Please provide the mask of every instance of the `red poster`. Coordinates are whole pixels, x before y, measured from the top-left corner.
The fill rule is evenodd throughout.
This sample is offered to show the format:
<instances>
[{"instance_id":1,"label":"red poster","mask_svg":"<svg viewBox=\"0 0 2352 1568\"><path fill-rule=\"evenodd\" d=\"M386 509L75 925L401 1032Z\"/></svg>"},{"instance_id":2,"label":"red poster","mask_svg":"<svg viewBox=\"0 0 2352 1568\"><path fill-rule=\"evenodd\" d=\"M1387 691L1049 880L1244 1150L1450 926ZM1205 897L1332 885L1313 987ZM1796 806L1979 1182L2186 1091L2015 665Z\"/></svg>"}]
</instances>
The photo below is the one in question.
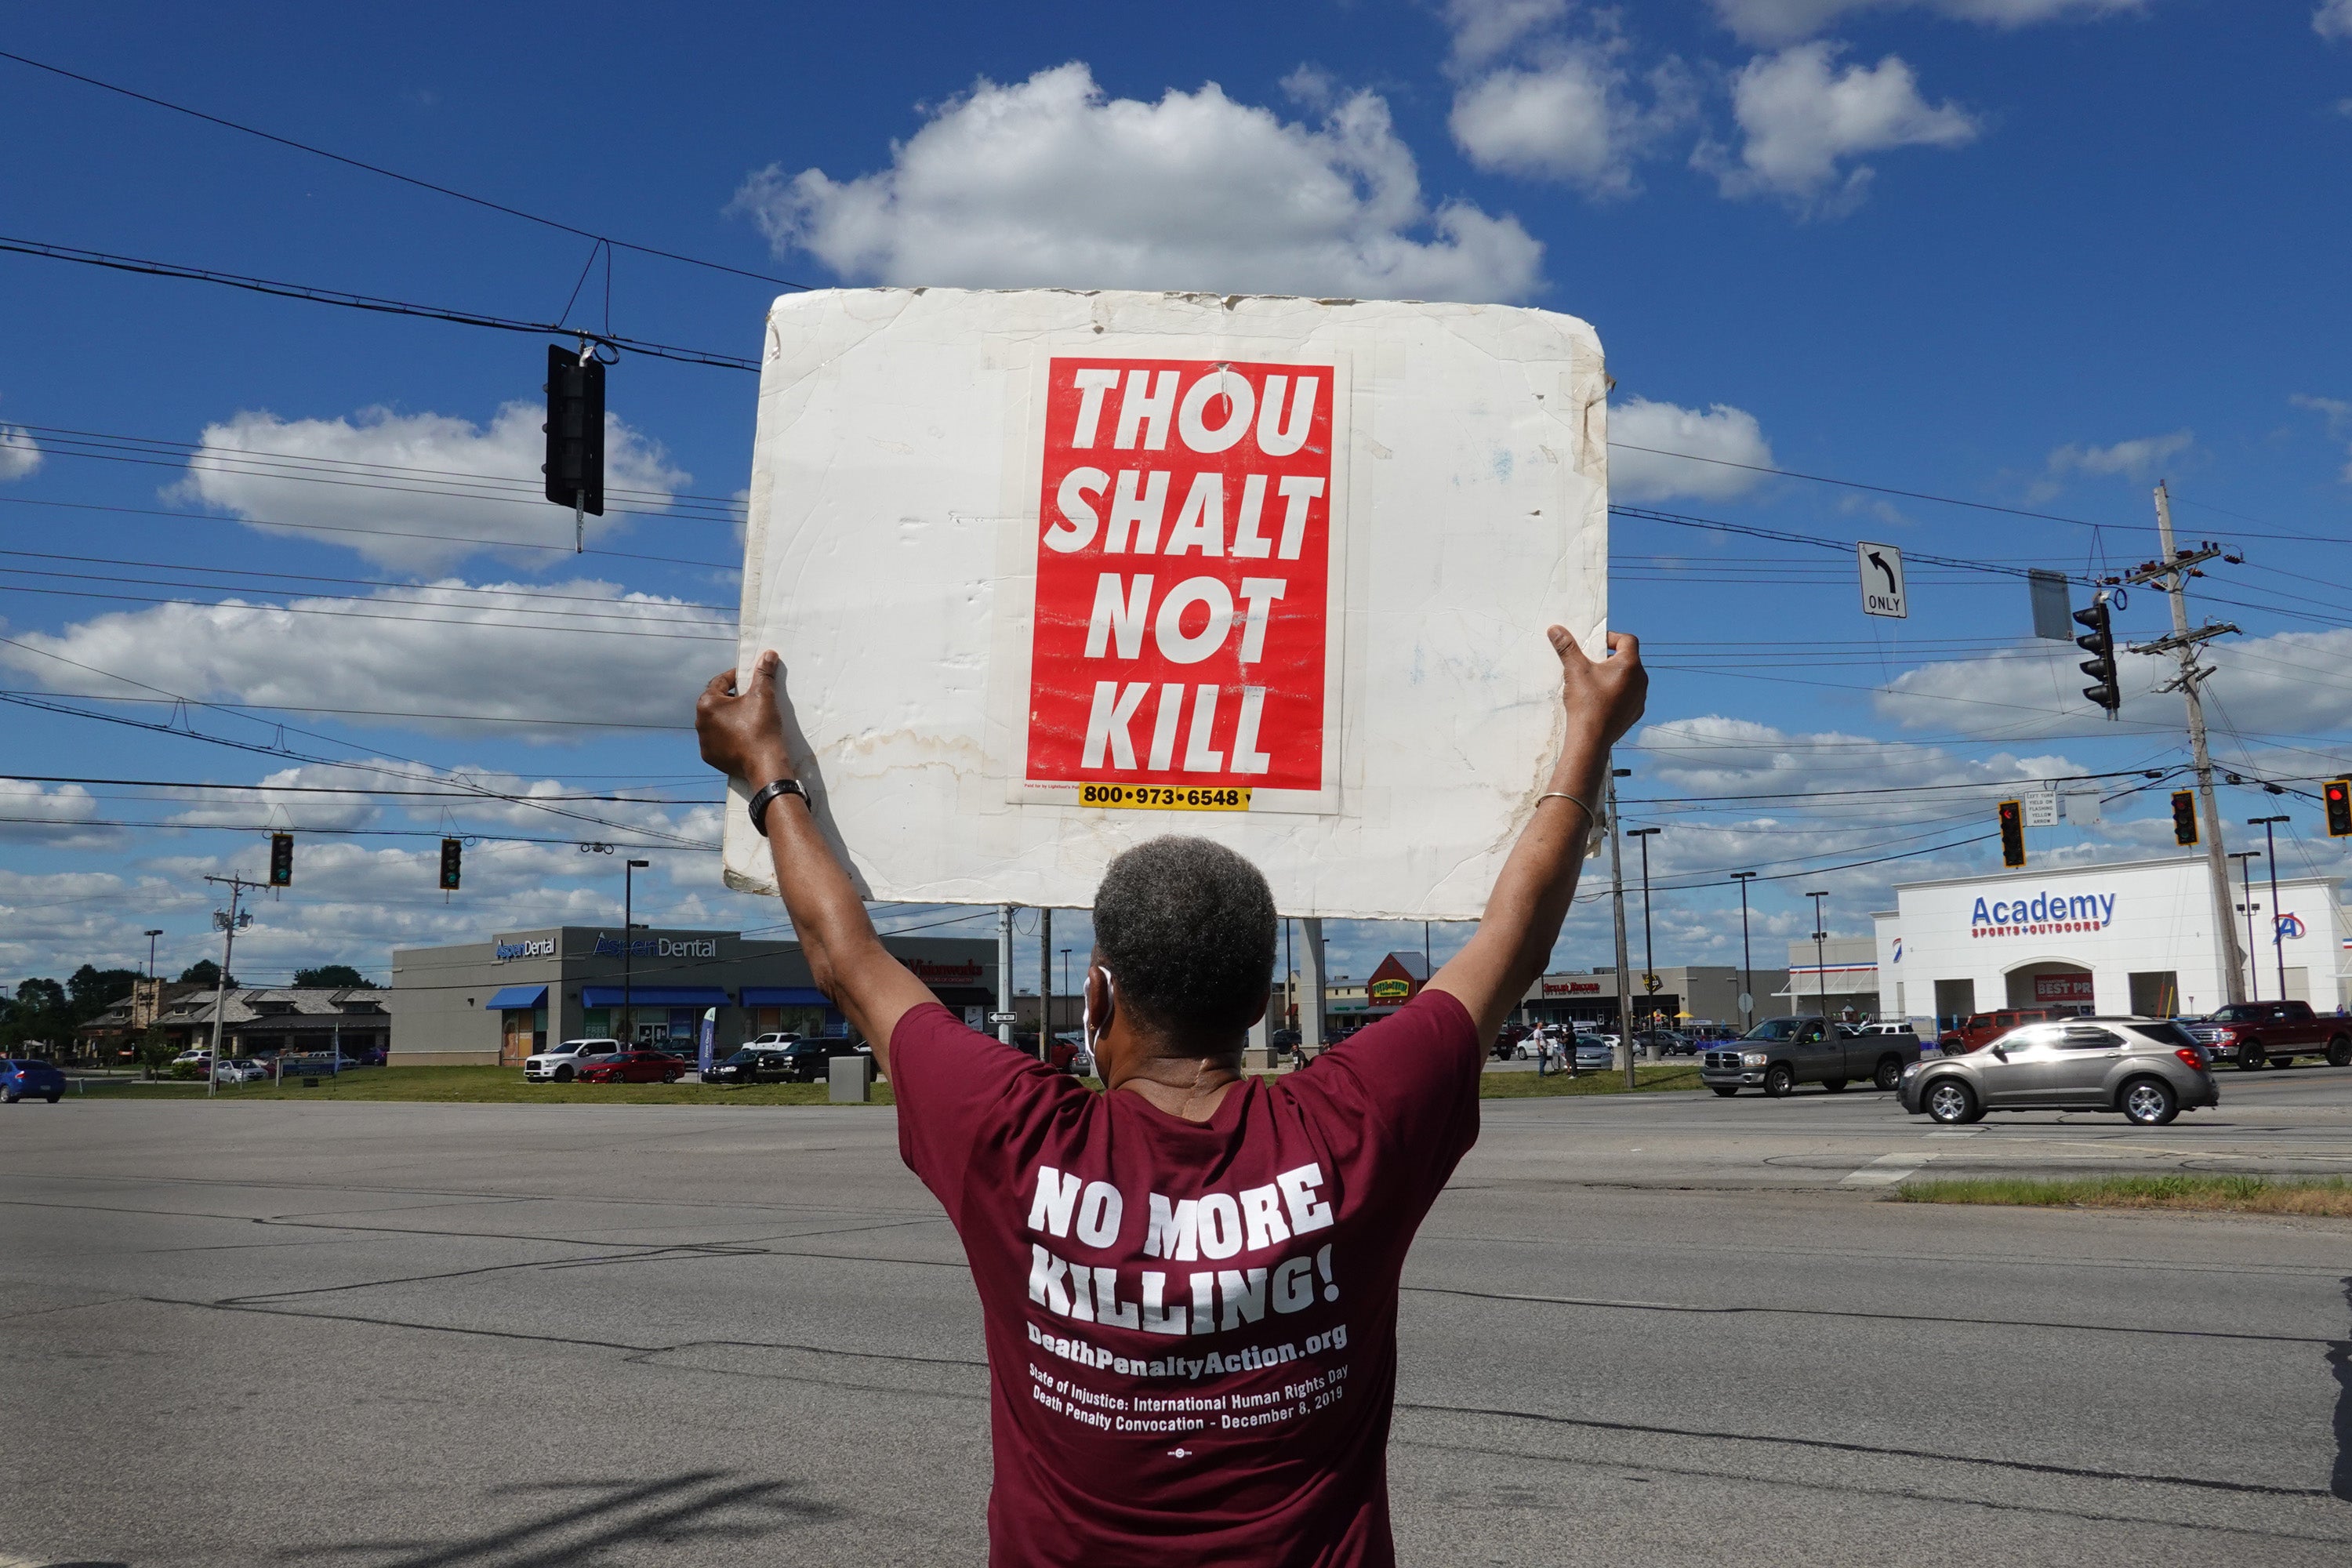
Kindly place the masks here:
<instances>
[{"instance_id":1,"label":"red poster","mask_svg":"<svg viewBox=\"0 0 2352 1568\"><path fill-rule=\"evenodd\" d=\"M1333 367L1324 364L1055 357L1049 363L1030 683L1027 779L1146 788L1088 793L1089 803L1236 806L1255 789L1320 790L1327 742L1327 632L1330 625Z\"/></svg>"}]
</instances>

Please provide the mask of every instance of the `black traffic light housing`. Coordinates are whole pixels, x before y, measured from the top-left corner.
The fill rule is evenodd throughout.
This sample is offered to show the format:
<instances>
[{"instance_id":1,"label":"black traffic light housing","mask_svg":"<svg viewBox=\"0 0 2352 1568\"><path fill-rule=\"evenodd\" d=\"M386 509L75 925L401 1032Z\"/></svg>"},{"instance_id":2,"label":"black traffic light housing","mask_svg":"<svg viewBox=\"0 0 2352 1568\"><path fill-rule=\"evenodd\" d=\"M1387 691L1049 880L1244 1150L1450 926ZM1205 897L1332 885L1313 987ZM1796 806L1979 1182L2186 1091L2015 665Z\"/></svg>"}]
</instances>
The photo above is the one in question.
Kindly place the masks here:
<instances>
[{"instance_id":1,"label":"black traffic light housing","mask_svg":"<svg viewBox=\"0 0 2352 1568\"><path fill-rule=\"evenodd\" d=\"M294 838L289 832L275 832L271 837L268 885L280 888L289 886L293 877Z\"/></svg>"},{"instance_id":2,"label":"black traffic light housing","mask_svg":"<svg viewBox=\"0 0 2352 1568\"><path fill-rule=\"evenodd\" d=\"M2075 637L2076 645L2093 656L2077 666L2085 674L2091 676L2096 684L2083 689L2084 695L2112 716L2119 710L2121 700L2116 661L2110 607L2103 596L2085 608L2074 613L2072 619L2088 628L2088 635Z\"/></svg>"},{"instance_id":3,"label":"black traffic light housing","mask_svg":"<svg viewBox=\"0 0 2352 1568\"><path fill-rule=\"evenodd\" d=\"M2174 791L2171 795L2172 817L2177 844L2182 847L2193 847L2200 841L2195 796L2191 791Z\"/></svg>"},{"instance_id":4,"label":"black traffic light housing","mask_svg":"<svg viewBox=\"0 0 2352 1568\"><path fill-rule=\"evenodd\" d=\"M2352 837L2352 778L2341 778L2326 782L2322 788L2327 833L2333 837Z\"/></svg>"},{"instance_id":5,"label":"black traffic light housing","mask_svg":"<svg viewBox=\"0 0 2352 1568\"><path fill-rule=\"evenodd\" d=\"M604 419L604 364L591 352L583 354L561 344L549 344L547 353L544 489L547 500L598 516L604 515L604 457L602 440Z\"/></svg>"},{"instance_id":6,"label":"black traffic light housing","mask_svg":"<svg viewBox=\"0 0 2352 1568\"><path fill-rule=\"evenodd\" d=\"M1998 807L1998 819L2004 867L2022 868L2026 863L2021 803L2013 799L2000 802Z\"/></svg>"},{"instance_id":7,"label":"black traffic light housing","mask_svg":"<svg viewBox=\"0 0 2352 1568\"><path fill-rule=\"evenodd\" d=\"M444 890L455 891L460 888L462 865L462 841L455 837L446 837L441 840L439 886Z\"/></svg>"}]
</instances>

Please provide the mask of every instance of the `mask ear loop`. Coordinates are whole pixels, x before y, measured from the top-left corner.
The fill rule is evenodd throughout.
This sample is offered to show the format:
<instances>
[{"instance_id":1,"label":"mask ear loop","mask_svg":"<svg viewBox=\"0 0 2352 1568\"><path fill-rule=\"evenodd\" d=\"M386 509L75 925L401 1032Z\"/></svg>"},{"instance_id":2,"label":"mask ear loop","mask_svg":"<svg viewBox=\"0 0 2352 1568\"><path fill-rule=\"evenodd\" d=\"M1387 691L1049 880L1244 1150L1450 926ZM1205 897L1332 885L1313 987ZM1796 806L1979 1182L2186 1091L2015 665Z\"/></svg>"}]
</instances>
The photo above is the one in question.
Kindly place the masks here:
<instances>
[{"instance_id":1,"label":"mask ear loop","mask_svg":"<svg viewBox=\"0 0 2352 1568\"><path fill-rule=\"evenodd\" d=\"M1099 1037L1095 1027L1091 1001L1091 989L1089 985L1082 994L1082 1034L1090 1056L1097 1053ZM1115 983L1108 970L1099 965L1089 966L1088 978L1097 973L1102 973L1107 990L1115 1004Z\"/></svg>"}]
</instances>

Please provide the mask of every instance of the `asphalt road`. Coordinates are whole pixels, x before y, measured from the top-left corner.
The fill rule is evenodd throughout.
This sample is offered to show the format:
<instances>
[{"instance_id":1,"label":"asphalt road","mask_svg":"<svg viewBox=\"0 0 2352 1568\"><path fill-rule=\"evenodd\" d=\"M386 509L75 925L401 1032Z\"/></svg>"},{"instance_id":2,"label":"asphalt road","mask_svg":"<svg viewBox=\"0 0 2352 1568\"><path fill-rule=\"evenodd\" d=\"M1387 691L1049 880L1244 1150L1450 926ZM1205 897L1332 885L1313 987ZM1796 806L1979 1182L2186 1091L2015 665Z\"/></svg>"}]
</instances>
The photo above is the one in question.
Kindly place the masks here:
<instances>
[{"instance_id":1,"label":"asphalt road","mask_svg":"<svg viewBox=\"0 0 2352 1568\"><path fill-rule=\"evenodd\" d=\"M360 1568L522 1568L525 1564L951 1563L981 1561L989 1456L977 1309L950 1230L898 1159L887 1110L119 1103L0 1108L0 1314L8 1380L0 1397L0 1563L336 1564ZM1486 1134L1425 1226L1408 1277L1391 1469L1400 1553L1408 1563L2343 1564L2352 1553L2352 1223L1959 1208L1882 1202L1911 1172L2079 1169L2352 1170L2352 1072L2225 1077L2223 1107L2158 1131L2079 1115L1998 1119L1958 1139L1904 1117L1876 1093L1723 1101L1704 1094L1487 1102Z\"/></svg>"}]
</instances>

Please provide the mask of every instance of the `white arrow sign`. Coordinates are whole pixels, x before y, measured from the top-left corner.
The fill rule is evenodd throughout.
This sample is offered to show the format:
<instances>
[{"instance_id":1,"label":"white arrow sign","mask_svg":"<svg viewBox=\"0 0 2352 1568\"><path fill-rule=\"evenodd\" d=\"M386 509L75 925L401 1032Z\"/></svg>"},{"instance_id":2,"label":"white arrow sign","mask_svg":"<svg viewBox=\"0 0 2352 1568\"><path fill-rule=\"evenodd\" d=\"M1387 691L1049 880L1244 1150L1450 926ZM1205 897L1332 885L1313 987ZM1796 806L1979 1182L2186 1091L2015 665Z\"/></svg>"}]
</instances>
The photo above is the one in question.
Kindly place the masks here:
<instances>
[{"instance_id":1,"label":"white arrow sign","mask_svg":"<svg viewBox=\"0 0 2352 1568\"><path fill-rule=\"evenodd\" d=\"M1857 544L1862 601L1865 615L1895 618L1908 618L1901 551L1893 546L1864 542Z\"/></svg>"}]
</instances>

